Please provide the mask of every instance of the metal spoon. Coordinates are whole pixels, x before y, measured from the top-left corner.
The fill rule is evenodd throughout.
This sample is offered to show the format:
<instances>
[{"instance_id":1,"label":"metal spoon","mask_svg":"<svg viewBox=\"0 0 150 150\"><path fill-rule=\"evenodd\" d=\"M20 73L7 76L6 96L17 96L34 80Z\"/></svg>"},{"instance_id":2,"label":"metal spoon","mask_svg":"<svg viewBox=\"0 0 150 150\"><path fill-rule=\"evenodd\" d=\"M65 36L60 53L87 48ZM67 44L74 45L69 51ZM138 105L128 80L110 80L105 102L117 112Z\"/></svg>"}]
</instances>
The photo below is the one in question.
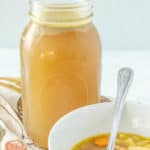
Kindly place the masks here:
<instances>
[{"instance_id":1,"label":"metal spoon","mask_svg":"<svg viewBox=\"0 0 150 150\"><path fill-rule=\"evenodd\" d=\"M118 131L119 130L120 122L124 108L125 104L125 101L127 94L132 82L134 74L132 70L133 69L127 68L123 68L119 70L118 77L118 85L116 101L115 103L114 114L112 127L110 132L110 136L109 143L107 149L108 150L114 150Z\"/></svg>"}]
</instances>

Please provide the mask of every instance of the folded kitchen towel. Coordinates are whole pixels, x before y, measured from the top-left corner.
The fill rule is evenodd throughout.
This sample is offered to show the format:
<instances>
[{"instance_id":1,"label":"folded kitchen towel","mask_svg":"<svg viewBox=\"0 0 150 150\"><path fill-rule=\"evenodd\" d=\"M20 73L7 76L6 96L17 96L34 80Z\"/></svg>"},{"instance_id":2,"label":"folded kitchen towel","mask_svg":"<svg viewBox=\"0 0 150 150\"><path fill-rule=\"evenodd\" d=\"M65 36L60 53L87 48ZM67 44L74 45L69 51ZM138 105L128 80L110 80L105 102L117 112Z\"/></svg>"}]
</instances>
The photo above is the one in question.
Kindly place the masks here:
<instances>
[{"instance_id":1,"label":"folded kitchen towel","mask_svg":"<svg viewBox=\"0 0 150 150\"><path fill-rule=\"evenodd\" d=\"M19 108L22 106L20 106L21 88L21 83L20 79L12 78L0 78L0 150L43 150L39 148L38 148L33 142L27 135L22 123L21 118L22 118L21 113Z\"/></svg>"}]
</instances>

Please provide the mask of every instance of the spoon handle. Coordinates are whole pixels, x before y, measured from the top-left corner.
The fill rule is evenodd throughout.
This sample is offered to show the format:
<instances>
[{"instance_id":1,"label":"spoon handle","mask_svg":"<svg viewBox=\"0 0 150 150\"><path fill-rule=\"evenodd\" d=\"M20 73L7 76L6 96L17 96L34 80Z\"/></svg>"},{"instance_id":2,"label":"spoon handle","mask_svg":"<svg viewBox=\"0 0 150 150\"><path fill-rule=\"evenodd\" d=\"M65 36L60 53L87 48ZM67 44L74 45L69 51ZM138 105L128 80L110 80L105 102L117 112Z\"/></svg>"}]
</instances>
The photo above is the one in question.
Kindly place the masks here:
<instances>
[{"instance_id":1,"label":"spoon handle","mask_svg":"<svg viewBox=\"0 0 150 150\"><path fill-rule=\"evenodd\" d=\"M109 142L107 149L108 150L114 150L115 146L116 139L118 131L120 124L120 122L123 111L125 103L125 100L129 89L132 82L133 76L134 73L133 73L132 69L128 68L123 68L119 70L118 77L118 84L117 95L115 105L113 121L112 126L110 133L110 137Z\"/></svg>"}]
</instances>

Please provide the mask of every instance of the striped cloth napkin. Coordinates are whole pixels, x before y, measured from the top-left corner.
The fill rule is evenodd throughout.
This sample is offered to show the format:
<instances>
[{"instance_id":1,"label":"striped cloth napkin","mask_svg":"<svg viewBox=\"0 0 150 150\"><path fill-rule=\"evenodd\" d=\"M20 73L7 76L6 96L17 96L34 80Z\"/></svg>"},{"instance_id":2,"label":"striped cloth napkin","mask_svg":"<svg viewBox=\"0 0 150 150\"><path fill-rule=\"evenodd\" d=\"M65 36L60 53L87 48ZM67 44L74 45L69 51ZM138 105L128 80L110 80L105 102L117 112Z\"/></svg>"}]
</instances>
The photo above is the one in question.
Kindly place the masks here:
<instances>
[{"instance_id":1,"label":"striped cloth napkin","mask_svg":"<svg viewBox=\"0 0 150 150\"><path fill-rule=\"evenodd\" d=\"M18 78L0 78L0 150L43 150L39 148L33 143L33 142L27 135L22 123L21 103L21 80Z\"/></svg>"}]
</instances>

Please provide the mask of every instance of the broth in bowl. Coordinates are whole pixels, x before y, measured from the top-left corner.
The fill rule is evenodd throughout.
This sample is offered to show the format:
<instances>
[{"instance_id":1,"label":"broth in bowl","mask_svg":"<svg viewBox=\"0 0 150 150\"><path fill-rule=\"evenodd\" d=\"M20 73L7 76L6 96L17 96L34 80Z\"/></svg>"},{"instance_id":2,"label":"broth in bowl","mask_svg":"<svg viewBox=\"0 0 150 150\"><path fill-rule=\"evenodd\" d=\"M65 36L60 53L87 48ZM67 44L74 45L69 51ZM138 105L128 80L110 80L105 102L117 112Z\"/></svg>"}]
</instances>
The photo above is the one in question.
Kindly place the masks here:
<instances>
[{"instance_id":1,"label":"broth in bowl","mask_svg":"<svg viewBox=\"0 0 150 150\"><path fill-rule=\"evenodd\" d=\"M57 122L53 127L49 135L49 149L52 150L105 150L107 146L108 142L108 134L103 133L109 133L111 127L113 115L114 107L114 103L104 103L102 104L97 104L84 107L80 108L69 113L59 120ZM120 125L118 137L116 144L116 150L150 150L150 121L149 117L150 111L150 104L146 104L136 101L127 101L123 114Z\"/></svg>"},{"instance_id":2,"label":"broth in bowl","mask_svg":"<svg viewBox=\"0 0 150 150\"><path fill-rule=\"evenodd\" d=\"M116 143L115 150L150 150L150 138L149 138L134 134L123 133L119 133L117 137ZM75 147L71 150L106 150L108 143L109 138L109 134L105 134L101 135L88 138L80 142L79 144L75 145Z\"/></svg>"}]
</instances>

